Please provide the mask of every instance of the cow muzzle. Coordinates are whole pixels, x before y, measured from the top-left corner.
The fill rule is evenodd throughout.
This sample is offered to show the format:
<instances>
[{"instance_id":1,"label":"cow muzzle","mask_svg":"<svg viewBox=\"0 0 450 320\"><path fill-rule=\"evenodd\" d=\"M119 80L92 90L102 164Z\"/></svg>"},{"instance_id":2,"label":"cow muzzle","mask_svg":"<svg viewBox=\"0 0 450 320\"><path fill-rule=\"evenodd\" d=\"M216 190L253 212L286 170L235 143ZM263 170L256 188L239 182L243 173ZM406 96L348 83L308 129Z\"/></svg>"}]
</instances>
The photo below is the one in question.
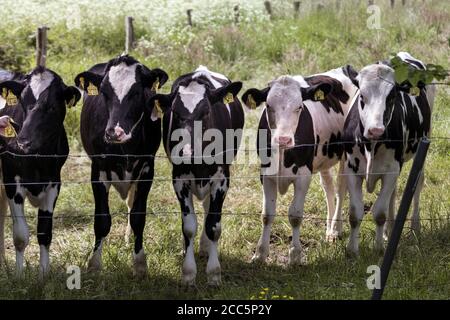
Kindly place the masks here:
<instances>
[{"instance_id":1,"label":"cow muzzle","mask_svg":"<svg viewBox=\"0 0 450 320\"><path fill-rule=\"evenodd\" d=\"M108 143L114 143L119 144L127 142L131 137L131 132L127 134L123 128L122 128L117 124L114 128L110 128L106 129L105 134L105 141Z\"/></svg>"},{"instance_id":2,"label":"cow muzzle","mask_svg":"<svg viewBox=\"0 0 450 320\"><path fill-rule=\"evenodd\" d=\"M30 153L32 144L31 145L31 141L22 140L18 140L17 143L17 147L18 145L19 150L26 154L29 153Z\"/></svg>"},{"instance_id":3,"label":"cow muzzle","mask_svg":"<svg viewBox=\"0 0 450 320\"><path fill-rule=\"evenodd\" d=\"M385 127L383 126L381 127L372 127L368 128L366 138L373 140L376 140L381 138L385 131Z\"/></svg>"},{"instance_id":4,"label":"cow muzzle","mask_svg":"<svg viewBox=\"0 0 450 320\"><path fill-rule=\"evenodd\" d=\"M292 137L290 136L275 136L274 139L275 144L276 144L281 148L289 148L294 146L294 141Z\"/></svg>"}]
</instances>

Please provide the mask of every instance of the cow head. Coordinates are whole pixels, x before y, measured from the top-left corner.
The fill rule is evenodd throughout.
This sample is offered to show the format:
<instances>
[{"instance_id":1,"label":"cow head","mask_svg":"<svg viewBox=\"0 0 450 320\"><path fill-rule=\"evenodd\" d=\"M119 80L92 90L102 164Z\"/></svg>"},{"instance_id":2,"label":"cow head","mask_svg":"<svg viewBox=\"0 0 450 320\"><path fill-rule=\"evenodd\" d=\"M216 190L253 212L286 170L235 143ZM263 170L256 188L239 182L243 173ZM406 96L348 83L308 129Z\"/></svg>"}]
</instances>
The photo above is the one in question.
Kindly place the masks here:
<instances>
[{"instance_id":1,"label":"cow head","mask_svg":"<svg viewBox=\"0 0 450 320\"><path fill-rule=\"evenodd\" d=\"M82 96L76 87L66 86L61 78L54 72L43 67L37 67L22 80L18 81L11 80L0 83L0 91L9 105L13 107L22 108L24 116L24 120L21 128L16 138L17 146L19 150L25 153L44 153L53 146L52 142L58 141L58 137L64 128L63 123L66 113L66 108L74 106ZM0 134L7 137L11 138L16 135L15 124L11 118L6 119L5 117L0 123Z\"/></svg>"},{"instance_id":2,"label":"cow head","mask_svg":"<svg viewBox=\"0 0 450 320\"><path fill-rule=\"evenodd\" d=\"M296 131L300 115L304 107L303 102L307 100L318 101L323 100L332 90L332 86L328 83L321 83L305 88L300 86L300 82L289 76L282 76L277 79L269 83L269 87L260 90L253 88L246 91L242 97L242 101L250 108L258 107L262 102L266 102L266 112L268 123L272 136L271 145L283 148L293 147L295 143L294 135Z\"/></svg>"},{"instance_id":3,"label":"cow head","mask_svg":"<svg viewBox=\"0 0 450 320\"><path fill-rule=\"evenodd\" d=\"M83 72L76 76L75 80L75 84L89 96L99 96L104 99L108 109L108 121L105 130L104 138L107 143L125 143L131 139L134 132L142 121L145 111L145 104L152 92L161 87L167 81L168 76L163 70L157 69L150 70L133 58L126 55L124 55L110 61L102 74L95 73L90 71Z\"/></svg>"},{"instance_id":4,"label":"cow head","mask_svg":"<svg viewBox=\"0 0 450 320\"><path fill-rule=\"evenodd\" d=\"M211 114L212 109L215 103L223 101L225 97L232 97L231 101L235 98L242 87L242 82L231 82L217 89L213 88L209 81L201 77L194 77L189 76L182 78L175 82L171 93L167 95L162 94L158 94L150 99L149 106L152 110L158 109L162 114L171 112L171 127L168 135L170 136L174 130L180 129L185 131L190 137L190 143L185 144L181 152L181 156L185 158L191 157L195 151L193 146L204 145L201 138L205 131L211 128L213 124ZM195 126L202 128L194 131Z\"/></svg>"},{"instance_id":5,"label":"cow head","mask_svg":"<svg viewBox=\"0 0 450 320\"><path fill-rule=\"evenodd\" d=\"M392 118L394 110L395 101L399 91L410 93L412 86L408 81L401 84L395 83L395 71L390 66L380 63L366 66L358 73L353 74L351 78L353 83L359 88L359 93L357 102L359 110L360 118L361 123L364 129L363 134L366 139L375 140L382 138L388 125ZM424 88L423 84L419 82L419 88Z\"/></svg>"}]
</instances>

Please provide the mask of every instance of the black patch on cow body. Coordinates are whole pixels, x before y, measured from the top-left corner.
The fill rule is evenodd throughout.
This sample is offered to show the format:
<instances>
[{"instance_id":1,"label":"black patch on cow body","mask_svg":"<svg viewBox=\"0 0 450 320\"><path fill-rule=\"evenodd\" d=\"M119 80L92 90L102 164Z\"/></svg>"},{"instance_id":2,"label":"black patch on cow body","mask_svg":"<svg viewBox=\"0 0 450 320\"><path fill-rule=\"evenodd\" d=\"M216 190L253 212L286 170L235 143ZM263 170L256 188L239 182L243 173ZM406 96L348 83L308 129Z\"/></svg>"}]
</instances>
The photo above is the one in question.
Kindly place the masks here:
<instances>
[{"instance_id":1,"label":"black patch on cow body","mask_svg":"<svg viewBox=\"0 0 450 320\"><path fill-rule=\"evenodd\" d=\"M350 98L343 88L342 83L336 79L328 76L322 75L315 75L315 76L304 78L307 83L311 86L316 85L322 83L329 83L332 87L332 92L325 97L325 100L319 101L329 114L332 110L335 112L344 115L344 112L342 108L341 103L347 103L349 98Z\"/></svg>"}]
</instances>

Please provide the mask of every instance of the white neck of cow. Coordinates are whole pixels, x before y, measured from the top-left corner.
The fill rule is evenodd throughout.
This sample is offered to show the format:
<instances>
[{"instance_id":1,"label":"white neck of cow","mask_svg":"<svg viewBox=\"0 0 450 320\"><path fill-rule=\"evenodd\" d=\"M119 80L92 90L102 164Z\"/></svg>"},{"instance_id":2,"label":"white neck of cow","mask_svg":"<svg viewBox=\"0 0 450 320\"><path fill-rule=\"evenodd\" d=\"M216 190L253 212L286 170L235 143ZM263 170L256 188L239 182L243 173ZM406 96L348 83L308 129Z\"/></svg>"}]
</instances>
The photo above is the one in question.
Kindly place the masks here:
<instances>
[{"instance_id":1,"label":"white neck of cow","mask_svg":"<svg viewBox=\"0 0 450 320\"><path fill-rule=\"evenodd\" d=\"M178 92L181 100L185 108L191 113L193 113L199 102L205 98L206 89L204 85L200 84L195 81L191 81L188 86L184 87L185 86L180 86Z\"/></svg>"},{"instance_id":2,"label":"white neck of cow","mask_svg":"<svg viewBox=\"0 0 450 320\"><path fill-rule=\"evenodd\" d=\"M131 88L136 82L136 68L138 64L128 65L123 62L119 64L110 68L108 75L109 75L109 81L120 103L121 103L125 96L127 95Z\"/></svg>"},{"instance_id":3,"label":"white neck of cow","mask_svg":"<svg viewBox=\"0 0 450 320\"><path fill-rule=\"evenodd\" d=\"M54 79L54 75L51 72L45 71L44 72L32 75L30 80L29 85L36 100L38 100L42 92L44 92L51 84Z\"/></svg>"}]
</instances>

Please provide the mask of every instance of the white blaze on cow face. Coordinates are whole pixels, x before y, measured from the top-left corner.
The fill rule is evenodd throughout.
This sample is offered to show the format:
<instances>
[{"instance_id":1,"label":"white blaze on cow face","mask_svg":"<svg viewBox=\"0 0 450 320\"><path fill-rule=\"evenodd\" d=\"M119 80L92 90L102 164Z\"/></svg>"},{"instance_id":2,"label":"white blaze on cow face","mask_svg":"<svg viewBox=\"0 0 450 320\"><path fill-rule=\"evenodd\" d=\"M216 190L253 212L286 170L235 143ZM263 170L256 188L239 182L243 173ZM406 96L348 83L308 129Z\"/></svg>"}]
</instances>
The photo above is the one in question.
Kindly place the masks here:
<instances>
[{"instance_id":1,"label":"white blaze on cow face","mask_svg":"<svg viewBox=\"0 0 450 320\"><path fill-rule=\"evenodd\" d=\"M200 101L204 99L205 95L206 89L203 85L195 81L191 81L188 86L184 87L185 86L180 86L178 91L180 98L183 103L184 107L191 113L193 113L196 107Z\"/></svg>"},{"instance_id":2,"label":"white blaze on cow face","mask_svg":"<svg viewBox=\"0 0 450 320\"><path fill-rule=\"evenodd\" d=\"M270 90L267 97L267 106L266 110L269 124L272 134L272 145L277 145L281 147L293 147L295 141L294 137L303 103L300 84L298 81L289 76L283 76L270 83Z\"/></svg>"},{"instance_id":3,"label":"white blaze on cow face","mask_svg":"<svg viewBox=\"0 0 450 320\"><path fill-rule=\"evenodd\" d=\"M393 89L395 81L394 76L394 70L388 66L380 64L372 64L362 69L357 77L360 89L360 97L359 110L361 122L364 127L364 136L368 139L377 139L382 136L388 123L384 123L384 115L386 108L387 98ZM386 118L389 120L390 116Z\"/></svg>"},{"instance_id":4,"label":"white blaze on cow face","mask_svg":"<svg viewBox=\"0 0 450 320\"><path fill-rule=\"evenodd\" d=\"M136 68L138 64L128 65L122 62L123 63L111 67L108 74L109 76L109 81L120 103L121 103L125 96L127 95L134 83L136 83Z\"/></svg>"},{"instance_id":5,"label":"white blaze on cow face","mask_svg":"<svg viewBox=\"0 0 450 320\"><path fill-rule=\"evenodd\" d=\"M54 79L54 75L50 72L46 71L32 75L30 80L29 85L36 100L38 100L41 93L45 91L51 84Z\"/></svg>"}]
</instances>

